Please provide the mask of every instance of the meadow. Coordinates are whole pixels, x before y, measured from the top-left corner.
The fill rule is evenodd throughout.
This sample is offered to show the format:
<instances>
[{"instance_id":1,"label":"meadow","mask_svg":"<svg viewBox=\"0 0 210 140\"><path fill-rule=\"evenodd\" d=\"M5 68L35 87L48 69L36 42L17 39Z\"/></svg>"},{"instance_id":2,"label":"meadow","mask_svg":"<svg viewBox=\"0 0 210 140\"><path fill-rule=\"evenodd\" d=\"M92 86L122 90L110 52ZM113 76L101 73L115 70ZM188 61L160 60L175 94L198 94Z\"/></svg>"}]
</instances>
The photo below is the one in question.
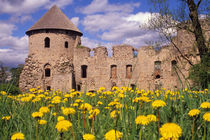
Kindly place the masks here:
<instances>
[{"instance_id":1,"label":"meadow","mask_svg":"<svg viewBox=\"0 0 210 140\"><path fill-rule=\"evenodd\" d=\"M13 96L4 91L0 91L0 139L3 140L15 139L36 140L84 140L116 140L114 139L122 140L176 140L180 139L185 140L207 140L210 136L210 114L209 110L210 106L210 96L208 88L202 91L194 91L187 89L172 91L164 89L153 91L147 91L139 89L132 89L128 87L113 87L112 90L106 90L103 86L94 93L90 92L81 92L73 90L68 92L54 91L42 91L39 87L31 89L28 93Z\"/></svg>"}]
</instances>

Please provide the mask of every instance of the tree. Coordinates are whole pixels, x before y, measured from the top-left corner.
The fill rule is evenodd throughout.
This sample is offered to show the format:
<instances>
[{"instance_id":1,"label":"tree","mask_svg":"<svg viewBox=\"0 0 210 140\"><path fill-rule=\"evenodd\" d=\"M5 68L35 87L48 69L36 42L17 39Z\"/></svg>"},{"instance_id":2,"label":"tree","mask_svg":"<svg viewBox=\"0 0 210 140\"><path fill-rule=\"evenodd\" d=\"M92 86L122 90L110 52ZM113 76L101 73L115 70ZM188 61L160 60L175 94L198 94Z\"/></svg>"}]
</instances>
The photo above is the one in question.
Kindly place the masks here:
<instances>
[{"instance_id":1,"label":"tree","mask_svg":"<svg viewBox=\"0 0 210 140\"><path fill-rule=\"evenodd\" d=\"M19 87L19 81L20 75L22 71L24 65L20 64L15 68L11 68L10 70L12 77L11 76L11 81L15 87L16 86Z\"/></svg>"},{"instance_id":2,"label":"tree","mask_svg":"<svg viewBox=\"0 0 210 140\"><path fill-rule=\"evenodd\" d=\"M163 38L163 43L169 41L185 60L193 67L194 65L190 59L186 56L183 53L177 45L173 40L174 37L178 29L179 30L184 30L194 35L195 39L195 45L198 51L198 55L199 55L201 60L200 65L200 67L201 65L203 70L205 70L209 68L209 64L207 63L210 58L209 45L206 41L203 34L203 30L202 30L199 16L203 16L207 23L209 22L209 9L208 0L175 0L177 1L171 0L150 0L150 1L153 5L151 9L152 15L147 26L150 29L152 29L159 32ZM202 71L201 74L195 74L198 75L206 75L208 79L209 74L208 71ZM198 69L199 65L196 65L196 69ZM205 83L204 83L200 85L209 85ZM208 82L210 81L208 80L203 80L203 81ZM193 74L193 72L190 73ZM191 70L194 71L196 70Z\"/></svg>"},{"instance_id":3,"label":"tree","mask_svg":"<svg viewBox=\"0 0 210 140\"><path fill-rule=\"evenodd\" d=\"M0 60L0 85L2 83L6 83L6 81L8 76L6 70L7 72L8 68L3 66L3 64Z\"/></svg>"}]
</instances>

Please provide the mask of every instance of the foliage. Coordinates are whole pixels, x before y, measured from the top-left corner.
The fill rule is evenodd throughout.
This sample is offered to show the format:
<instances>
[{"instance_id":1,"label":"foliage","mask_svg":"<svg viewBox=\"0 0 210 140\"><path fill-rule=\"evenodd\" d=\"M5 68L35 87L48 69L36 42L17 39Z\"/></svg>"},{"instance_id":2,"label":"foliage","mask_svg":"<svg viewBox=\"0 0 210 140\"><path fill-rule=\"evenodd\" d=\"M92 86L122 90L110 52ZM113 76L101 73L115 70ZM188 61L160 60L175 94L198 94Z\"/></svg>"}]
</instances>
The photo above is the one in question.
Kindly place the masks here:
<instances>
[{"instance_id":1,"label":"foliage","mask_svg":"<svg viewBox=\"0 0 210 140\"><path fill-rule=\"evenodd\" d=\"M193 86L198 89L201 88L205 89L206 87L207 89L209 85L210 87L210 59L206 56L203 62L204 63L195 64L195 65L191 67L189 75L189 78L193 80L194 85Z\"/></svg>"},{"instance_id":2,"label":"foliage","mask_svg":"<svg viewBox=\"0 0 210 140\"><path fill-rule=\"evenodd\" d=\"M15 68L11 68L10 71L12 75L11 80L12 84L18 87L19 85L19 81L20 75L22 71L24 65L17 65L19 66Z\"/></svg>"},{"instance_id":3,"label":"foliage","mask_svg":"<svg viewBox=\"0 0 210 140\"><path fill-rule=\"evenodd\" d=\"M3 64L0 60L0 83L6 83L6 82L8 75L6 71L8 70L8 68L3 66Z\"/></svg>"},{"instance_id":4,"label":"foliage","mask_svg":"<svg viewBox=\"0 0 210 140\"><path fill-rule=\"evenodd\" d=\"M208 112L210 107L209 98L210 96L208 88L202 91L192 91L188 89L173 91L163 89L155 91L147 91L136 89L136 90L126 87L119 88L114 86L111 91L107 91L102 87L94 93L84 93L72 90L64 93L60 91L43 91L39 88L32 88L29 93L22 94L17 96L11 96L6 94L6 92L0 92L0 119L0 125L2 126L0 130L0 139L10 139L12 135L19 132L24 135L25 139L68 139L82 139L85 134L89 134L96 139L106 139L118 137L121 139L129 140L138 139L159 139L159 123L161 128L165 124L172 123L181 129L177 132L172 132L174 128L167 129L167 132L172 134L179 133L175 136L181 139L192 139L191 127L195 127L194 138L199 139L210 137L210 133L208 133L210 126L208 114L203 118L204 113ZM199 109L201 113L196 115L195 122L188 114L188 112L193 109ZM139 123L137 125L135 120L138 120L139 116L143 117L147 123L144 123L144 126ZM160 106L157 108L153 108L151 104L155 102L165 102L165 104ZM69 125L64 124L60 125L59 121L67 120ZM147 116L152 116L153 119L147 121ZM64 110L75 110L68 113ZM111 115L113 111L116 112L112 118ZM93 113L95 109L98 109L97 113ZM61 127L64 131L59 131ZM38 116L34 114L43 114ZM194 126L192 125L192 121L194 121ZM43 121L46 123L39 123ZM164 137L166 135L160 134Z\"/></svg>"},{"instance_id":5,"label":"foliage","mask_svg":"<svg viewBox=\"0 0 210 140\"><path fill-rule=\"evenodd\" d=\"M17 95L21 93L21 92L18 87L9 83L3 83L5 84L0 84L0 91L6 91L8 93L12 95Z\"/></svg>"}]
</instances>

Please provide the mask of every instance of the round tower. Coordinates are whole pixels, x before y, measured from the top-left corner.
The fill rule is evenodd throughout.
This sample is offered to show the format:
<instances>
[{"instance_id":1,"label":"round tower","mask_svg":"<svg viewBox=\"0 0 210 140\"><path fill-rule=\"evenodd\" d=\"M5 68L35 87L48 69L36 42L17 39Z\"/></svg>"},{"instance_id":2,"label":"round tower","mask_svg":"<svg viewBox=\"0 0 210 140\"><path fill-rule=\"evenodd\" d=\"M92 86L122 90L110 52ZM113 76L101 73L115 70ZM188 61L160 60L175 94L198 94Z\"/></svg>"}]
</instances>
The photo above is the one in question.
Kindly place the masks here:
<instances>
[{"instance_id":1,"label":"round tower","mask_svg":"<svg viewBox=\"0 0 210 140\"><path fill-rule=\"evenodd\" d=\"M71 89L74 84L73 66L73 62L74 48L81 42L79 38L83 35L79 30L68 18L57 6L53 6L44 16L29 29L26 33L29 37L29 52L28 57L26 60L24 68L21 74L19 83L21 91L25 91L31 88L39 86L43 89L54 89L67 90Z\"/></svg>"}]
</instances>

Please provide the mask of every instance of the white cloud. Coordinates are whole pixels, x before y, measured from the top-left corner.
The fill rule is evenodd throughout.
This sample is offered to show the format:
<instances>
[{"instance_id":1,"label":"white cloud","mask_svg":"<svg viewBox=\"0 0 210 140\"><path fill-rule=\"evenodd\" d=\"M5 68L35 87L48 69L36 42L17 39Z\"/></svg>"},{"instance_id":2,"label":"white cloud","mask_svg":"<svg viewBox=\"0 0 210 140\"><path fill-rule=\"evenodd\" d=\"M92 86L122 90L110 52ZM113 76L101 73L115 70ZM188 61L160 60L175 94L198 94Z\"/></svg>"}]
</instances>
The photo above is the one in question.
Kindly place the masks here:
<instances>
[{"instance_id":1,"label":"white cloud","mask_svg":"<svg viewBox=\"0 0 210 140\"><path fill-rule=\"evenodd\" d=\"M28 51L28 38L27 36L19 37L12 36L12 32L16 29L14 25L12 24L11 24L0 22L0 33L1 31L0 38L0 62L1 60L4 64L6 61L6 65L14 65L12 66L22 63L24 63L24 61L27 55Z\"/></svg>"},{"instance_id":2,"label":"white cloud","mask_svg":"<svg viewBox=\"0 0 210 140\"><path fill-rule=\"evenodd\" d=\"M79 17L74 17L72 18L71 19L71 20L75 26L78 26L79 24Z\"/></svg>"},{"instance_id":3,"label":"white cloud","mask_svg":"<svg viewBox=\"0 0 210 140\"><path fill-rule=\"evenodd\" d=\"M128 13L132 12L135 7L139 7L140 3L136 3L122 4L110 4L109 5L108 0L94 0L89 4L91 5L89 5L84 8L82 8L80 9L81 13L88 14L92 14L100 12L119 12Z\"/></svg>"},{"instance_id":4,"label":"white cloud","mask_svg":"<svg viewBox=\"0 0 210 140\"><path fill-rule=\"evenodd\" d=\"M0 13L5 13L19 15L32 13L41 8L44 7L49 9L52 5L56 4L58 7L62 8L70 4L72 4L73 0L0 0L1 5L0 6Z\"/></svg>"}]
</instances>

